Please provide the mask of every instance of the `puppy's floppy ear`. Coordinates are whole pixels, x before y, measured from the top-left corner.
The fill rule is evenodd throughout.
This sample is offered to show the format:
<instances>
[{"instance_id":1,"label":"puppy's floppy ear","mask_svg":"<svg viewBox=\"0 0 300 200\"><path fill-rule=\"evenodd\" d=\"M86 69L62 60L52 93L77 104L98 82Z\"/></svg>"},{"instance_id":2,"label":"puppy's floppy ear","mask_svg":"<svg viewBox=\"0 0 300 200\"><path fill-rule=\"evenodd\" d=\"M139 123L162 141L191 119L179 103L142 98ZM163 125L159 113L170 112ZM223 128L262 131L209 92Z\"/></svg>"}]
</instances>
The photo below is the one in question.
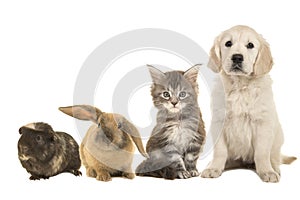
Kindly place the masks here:
<instances>
[{"instance_id":1,"label":"puppy's floppy ear","mask_svg":"<svg viewBox=\"0 0 300 200\"><path fill-rule=\"evenodd\" d=\"M220 43L220 36L219 36L214 40L214 44L210 50L210 55L209 59L208 66L211 70L217 73L219 73L221 69L221 60Z\"/></svg>"},{"instance_id":2,"label":"puppy's floppy ear","mask_svg":"<svg viewBox=\"0 0 300 200\"><path fill-rule=\"evenodd\" d=\"M269 44L263 39L261 39L261 46L258 53L254 66L253 72L255 76L258 76L263 75L269 72L272 68L273 64L273 60L270 49Z\"/></svg>"}]
</instances>

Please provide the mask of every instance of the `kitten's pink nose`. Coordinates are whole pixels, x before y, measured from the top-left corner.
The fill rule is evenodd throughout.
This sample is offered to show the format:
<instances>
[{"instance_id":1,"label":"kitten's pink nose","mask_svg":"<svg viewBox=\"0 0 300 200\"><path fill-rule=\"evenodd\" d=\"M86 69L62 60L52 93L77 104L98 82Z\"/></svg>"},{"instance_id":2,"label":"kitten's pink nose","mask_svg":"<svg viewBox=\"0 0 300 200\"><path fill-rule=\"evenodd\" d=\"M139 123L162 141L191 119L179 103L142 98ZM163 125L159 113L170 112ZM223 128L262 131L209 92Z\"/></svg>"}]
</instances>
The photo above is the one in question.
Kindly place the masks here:
<instances>
[{"instance_id":1,"label":"kitten's pink nose","mask_svg":"<svg viewBox=\"0 0 300 200\"><path fill-rule=\"evenodd\" d=\"M172 99L171 102L174 107L175 107L178 102L178 100L176 99Z\"/></svg>"}]
</instances>

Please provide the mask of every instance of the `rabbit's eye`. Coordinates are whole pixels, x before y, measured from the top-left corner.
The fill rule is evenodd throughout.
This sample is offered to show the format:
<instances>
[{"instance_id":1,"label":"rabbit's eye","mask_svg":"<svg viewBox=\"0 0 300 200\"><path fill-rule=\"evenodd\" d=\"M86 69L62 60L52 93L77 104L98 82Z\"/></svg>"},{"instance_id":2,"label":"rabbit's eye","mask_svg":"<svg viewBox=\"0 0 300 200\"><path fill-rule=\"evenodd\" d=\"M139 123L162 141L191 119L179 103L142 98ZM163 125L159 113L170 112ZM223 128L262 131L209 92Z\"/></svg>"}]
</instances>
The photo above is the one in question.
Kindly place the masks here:
<instances>
[{"instance_id":1,"label":"rabbit's eye","mask_svg":"<svg viewBox=\"0 0 300 200\"><path fill-rule=\"evenodd\" d=\"M121 121L120 123L119 121L117 125L117 126L119 130L122 126Z\"/></svg>"}]
</instances>

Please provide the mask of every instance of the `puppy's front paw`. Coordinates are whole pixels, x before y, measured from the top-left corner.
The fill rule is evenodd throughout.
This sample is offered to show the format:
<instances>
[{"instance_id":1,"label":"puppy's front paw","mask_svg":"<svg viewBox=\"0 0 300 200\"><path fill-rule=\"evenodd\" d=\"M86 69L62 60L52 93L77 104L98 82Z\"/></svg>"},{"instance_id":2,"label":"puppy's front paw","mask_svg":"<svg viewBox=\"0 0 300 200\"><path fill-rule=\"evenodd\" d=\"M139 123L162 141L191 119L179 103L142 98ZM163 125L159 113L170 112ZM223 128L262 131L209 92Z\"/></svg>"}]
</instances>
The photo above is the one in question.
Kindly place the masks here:
<instances>
[{"instance_id":1,"label":"puppy's front paw","mask_svg":"<svg viewBox=\"0 0 300 200\"><path fill-rule=\"evenodd\" d=\"M258 173L258 174L262 180L262 181L266 182L270 182L275 183L279 182L280 178L280 175L278 173L271 171L269 172L264 172Z\"/></svg>"},{"instance_id":2,"label":"puppy's front paw","mask_svg":"<svg viewBox=\"0 0 300 200\"><path fill-rule=\"evenodd\" d=\"M181 179L186 179L191 177L191 174L187 171L179 171L177 174L177 176Z\"/></svg>"},{"instance_id":3,"label":"puppy's front paw","mask_svg":"<svg viewBox=\"0 0 300 200\"><path fill-rule=\"evenodd\" d=\"M222 173L222 170L216 169L204 169L206 170L202 171L201 176L203 178L215 178L219 177Z\"/></svg>"}]
</instances>

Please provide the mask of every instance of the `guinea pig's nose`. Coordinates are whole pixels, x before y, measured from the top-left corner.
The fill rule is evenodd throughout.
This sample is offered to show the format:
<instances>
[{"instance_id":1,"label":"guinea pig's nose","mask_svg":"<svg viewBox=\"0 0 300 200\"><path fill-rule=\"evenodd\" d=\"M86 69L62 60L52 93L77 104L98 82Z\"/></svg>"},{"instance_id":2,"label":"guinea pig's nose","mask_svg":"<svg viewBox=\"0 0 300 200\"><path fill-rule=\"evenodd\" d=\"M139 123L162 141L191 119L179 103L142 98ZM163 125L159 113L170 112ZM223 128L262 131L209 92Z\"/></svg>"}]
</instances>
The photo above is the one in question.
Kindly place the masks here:
<instances>
[{"instance_id":1,"label":"guinea pig's nose","mask_svg":"<svg viewBox=\"0 0 300 200\"><path fill-rule=\"evenodd\" d=\"M242 54L233 54L231 59L233 62L234 63L242 63L244 61L243 56Z\"/></svg>"},{"instance_id":2,"label":"guinea pig's nose","mask_svg":"<svg viewBox=\"0 0 300 200\"><path fill-rule=\"evenodd\" d=\"M29 148L26 146L21 146L21 150L23 154L24 153L28 152Z\"/></svg>"}]
</instances>

